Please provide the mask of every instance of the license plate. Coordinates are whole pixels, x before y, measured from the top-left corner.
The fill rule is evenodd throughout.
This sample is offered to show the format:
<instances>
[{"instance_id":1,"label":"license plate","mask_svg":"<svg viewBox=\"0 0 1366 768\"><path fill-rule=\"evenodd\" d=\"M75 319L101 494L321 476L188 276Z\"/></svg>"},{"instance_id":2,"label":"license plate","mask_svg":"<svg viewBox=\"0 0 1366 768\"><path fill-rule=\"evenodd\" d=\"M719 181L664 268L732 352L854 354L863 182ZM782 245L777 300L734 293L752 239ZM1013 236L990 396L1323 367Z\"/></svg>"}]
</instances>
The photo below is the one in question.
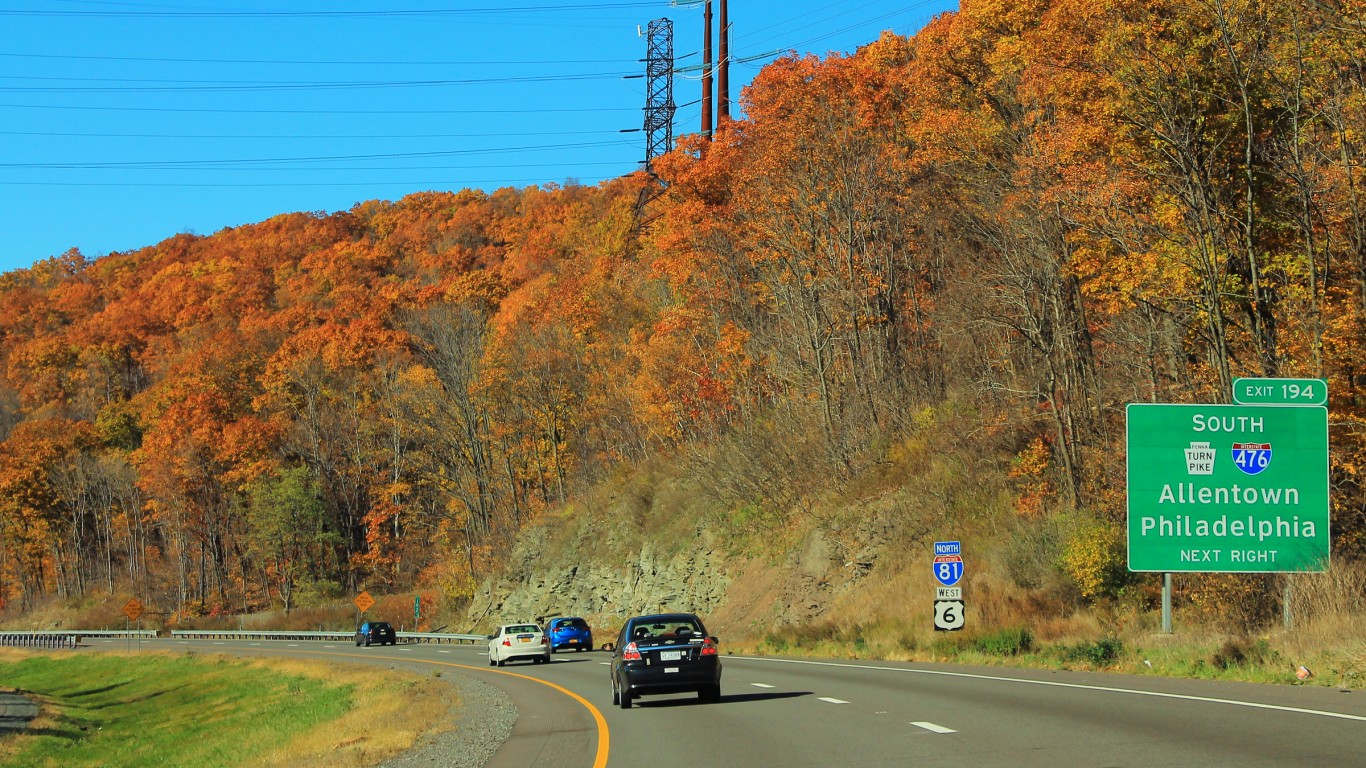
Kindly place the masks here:
<instances>
[{"instance_id":1,"label":"license plate","mask_svg":"<svg viewBox=\"0 0 1366 768\"><path fill-rule=\"evenodd\" d=\"M677 650L665 650L660 652L659 657L661 661L676 661L681 660L681 651Z\"/></svg>"},{"instance_id":2,"label":"license plate","mask_svg":"<svg viewBox=\"0 0 1366 768\"><path fill-rule=\"evenodd\" d=\"M671 667L669 668L665 668L665 673L675 673L679 672L679 667Z\"/></svg>"},{"instance_id":3,"label":"license plate","mask_svg":"<svg viewBox=\"0 0 1366 768\"><path fill-rule=\"evenodd\" d=\"M534 639L534 635L522 635L518 638L520 642L526 643L530 642Z\"/></svg>"},{"instance_id":4,"label":"license plate","mask_svg":"<svg viewBox=\"0 0 1366 768\"><path fill-rule=\"evenodd\" d=\"M567 641L571 644L576 644L579 642L578 639L574 638Z\"/></svg>"}]
</instances>

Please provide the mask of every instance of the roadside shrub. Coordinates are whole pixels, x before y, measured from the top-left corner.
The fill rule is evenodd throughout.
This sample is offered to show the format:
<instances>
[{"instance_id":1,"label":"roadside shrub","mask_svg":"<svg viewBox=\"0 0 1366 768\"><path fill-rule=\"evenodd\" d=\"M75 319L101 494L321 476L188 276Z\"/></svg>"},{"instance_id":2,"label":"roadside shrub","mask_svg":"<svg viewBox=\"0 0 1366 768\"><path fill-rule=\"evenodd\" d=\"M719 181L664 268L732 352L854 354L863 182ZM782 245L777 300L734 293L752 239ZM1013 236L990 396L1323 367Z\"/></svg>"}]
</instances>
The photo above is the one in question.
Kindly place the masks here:
<instances>
[{"instance_id":1,"label":"roadside shrub","mask_svg":"<svg viewBox=\"0 0 1366 768\"><path fill-rule=\"evenodd\" d=\"M1280 612L1278 581L1276 576L1263 574L1209 573L1200 575L1187 587L1187 596L1201 617L1227 632L1237 635L1247 635L1269 625Z\"/></svg>"},{"instance_id":2,"label":"roadside shrub","mask_svg":"<svg viewBox=\"0 0 1366 768\"><path fill-rule=\"evenodd\" d=\"M952 658L958 656L970 641L959 632L950 632L946 633L937 633L931 645L931 651L936 658Z\"/></svg>"},{"instance_id":3,"label":"roadside shrub","mask_svg":"<svg viewBox=\"0 0 1366 768\"><path fill-rule=\"evenodd\" d=\"M1228 638L1212 655L1209 662L1212 667L1222 670L1245 666L1263 666L1276 663L1280 656L1265 639L1254 640Z\"/></svg>"},{"instance_id":4,"label":"roadside shrub","mask_svg":"<svg viewBox=\"0 0 1366 768\"><path fill-rule=\"evenodd\" d=\"M1009 534L1003 554L1005 575L1017 586L1026 589L1039 589L1059 580L1057 564L1061 559L1063 551L1063 533L1056 518L1023 521Z\"/></svg>"},{"instance_id":5,"label":"roadside shrub","mask_svg":"<svg viewBox=\"0 0 1366 768\"><path fill-rule=\"evenodd\" d=\"M1033 644L1032 634L1026 629L1021 627L1004 629L976 638L974 645L977 650L983 654L999 656L1016 656L1031 651Z\"/></svg>"},{"instance_id":6,"label":"roadside shrub","mask_svg":"<svg viewBox=\"0 0 1366 768\"><path fill-rule=\"evenodd\" d=\"M763 643L776 652L801 649L812 650L825 643L852 642L857 639L857 627L854 633L846 633L834 622L820 622L820 623L786 625L766 633Z\"/></svg>"},{"instance_id":7,"label":"roadside shrub","mask_svg":"<svg viewBox=\"0 0 1366 768\"><path fill-rule=\"evenodd\" d=\"M1114 525L1095 521L1084 525L1076 532L1064 547L1060 562L1061 569L1074 581L1083 597L1090 599L1118 596L1131 582L1132 577L1127 568L1124 532Z\"/></svg>"},{"instance_id":8,"label":"roadside shrub","mask_svg":"<svg viewBox=\"0 0 1366 768\"><path fill-rule=\"evenodd\" d=\"M1116 661L1123 652L1123 643L1119 638L1109 637L1091 642L1084 642L1063 648L1062 656L1065 662L1086 662L1096 667L1106 666Z\"/></svg>"}]
</instances>

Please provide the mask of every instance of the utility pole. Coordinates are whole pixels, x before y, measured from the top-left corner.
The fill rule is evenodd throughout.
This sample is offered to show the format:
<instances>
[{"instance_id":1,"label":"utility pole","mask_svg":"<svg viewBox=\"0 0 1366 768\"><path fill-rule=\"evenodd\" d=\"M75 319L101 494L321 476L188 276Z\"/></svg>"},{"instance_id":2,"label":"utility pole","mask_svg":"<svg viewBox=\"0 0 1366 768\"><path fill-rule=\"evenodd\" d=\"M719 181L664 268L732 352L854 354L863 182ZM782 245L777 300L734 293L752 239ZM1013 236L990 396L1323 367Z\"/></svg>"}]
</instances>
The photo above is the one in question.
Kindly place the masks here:
<instances>
[{"instance_id":1,"label":"utility pole","mask_svg":"<svg viewBox=\"0 0 1366 768\"><path fill-rule=\"evenodd\" d=\"M719 0L719 39L718 62L717 91L717 125L730 120L730 102L729 95L728 74L730 59L729 46L728 0Z\"/></svg>"},{"instance_id":2,"label":"utility pole","mask_svg":"<svg viewBox=\"0 0 1366 768\"><path fill-rule=\"evenodd\" d=\"M645 167L646 172L652 172L651 163L654 158L667 153L672 149L672 128L675 109L673 94L673 78L674 58L672 21L666 18L650 21L647 28L648 42L646 63L647 93L643 127L647 137Z\"/></svg>"},{"instance_id":3,"label":"utility pole","mask_svg":"<svg viewBox=\"0 0 1366 768\"><path fill-rule=\"evenodd\" d=\"M701 121L701 133L705 139L710 140L713 132L712 101L712 0L705 0L704 13L703 73L702 78Z\"/></svg>"}]
</instances>

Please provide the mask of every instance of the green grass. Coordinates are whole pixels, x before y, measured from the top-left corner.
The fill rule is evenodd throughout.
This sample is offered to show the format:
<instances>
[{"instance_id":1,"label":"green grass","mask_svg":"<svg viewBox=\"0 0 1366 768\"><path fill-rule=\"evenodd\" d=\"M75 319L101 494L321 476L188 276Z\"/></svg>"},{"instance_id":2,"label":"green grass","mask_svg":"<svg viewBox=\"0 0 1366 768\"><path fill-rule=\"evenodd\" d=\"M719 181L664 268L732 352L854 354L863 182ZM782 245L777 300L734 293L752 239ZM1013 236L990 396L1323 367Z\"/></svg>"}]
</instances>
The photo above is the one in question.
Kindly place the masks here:
<instances>
[{"instance_id":1,"label":"green grass","mask_svg":"<svg viewBox=\"0 0 1366 768\"><path fill-rule=\"evenodd\" d=\"M42 700L44 712L26 734L0 751L0 766L133 767L172 766L188 768L242 764L298 734L342 716L349 708L353 687L280 672L243 661L166 655L117 656L81 653L63 657L43 656L0 660L0 678L6 689L18 688Z\"/></svg>"}]
</instances>

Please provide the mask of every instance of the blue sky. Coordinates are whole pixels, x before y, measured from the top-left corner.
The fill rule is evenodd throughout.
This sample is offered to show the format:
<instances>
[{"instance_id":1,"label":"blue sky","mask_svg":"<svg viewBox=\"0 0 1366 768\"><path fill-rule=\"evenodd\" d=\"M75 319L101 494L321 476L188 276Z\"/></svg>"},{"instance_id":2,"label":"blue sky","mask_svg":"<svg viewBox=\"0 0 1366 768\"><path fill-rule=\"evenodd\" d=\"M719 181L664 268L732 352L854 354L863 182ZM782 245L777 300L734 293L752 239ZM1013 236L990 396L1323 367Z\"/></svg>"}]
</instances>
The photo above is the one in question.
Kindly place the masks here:
<instances>
[{"instance_id":1,"label":"blue sky","mask_svg":"<svg viewBox=\"0 0 1366 768\"><path fill-rule=\"evenodd\" d=\"M150 245L181 232L206 234L287 212L344 210L365 199L391 200L422 190L493 189L571 180L587 184L630 173L644 157L645 137L640 131L645 93L644 67L647 39L637 34L654 18L674 21L676 136L699 130L700 72L687 70L701 62L703 6L657 0L334 0L330 2L251 2L247 0L0 0L0 270L5 272L77 248L89 258ZM733 100L776 51L851 51L888 29L907 36L956 3L945 0L730 0Z\"/></svg>"}]
</instances>

